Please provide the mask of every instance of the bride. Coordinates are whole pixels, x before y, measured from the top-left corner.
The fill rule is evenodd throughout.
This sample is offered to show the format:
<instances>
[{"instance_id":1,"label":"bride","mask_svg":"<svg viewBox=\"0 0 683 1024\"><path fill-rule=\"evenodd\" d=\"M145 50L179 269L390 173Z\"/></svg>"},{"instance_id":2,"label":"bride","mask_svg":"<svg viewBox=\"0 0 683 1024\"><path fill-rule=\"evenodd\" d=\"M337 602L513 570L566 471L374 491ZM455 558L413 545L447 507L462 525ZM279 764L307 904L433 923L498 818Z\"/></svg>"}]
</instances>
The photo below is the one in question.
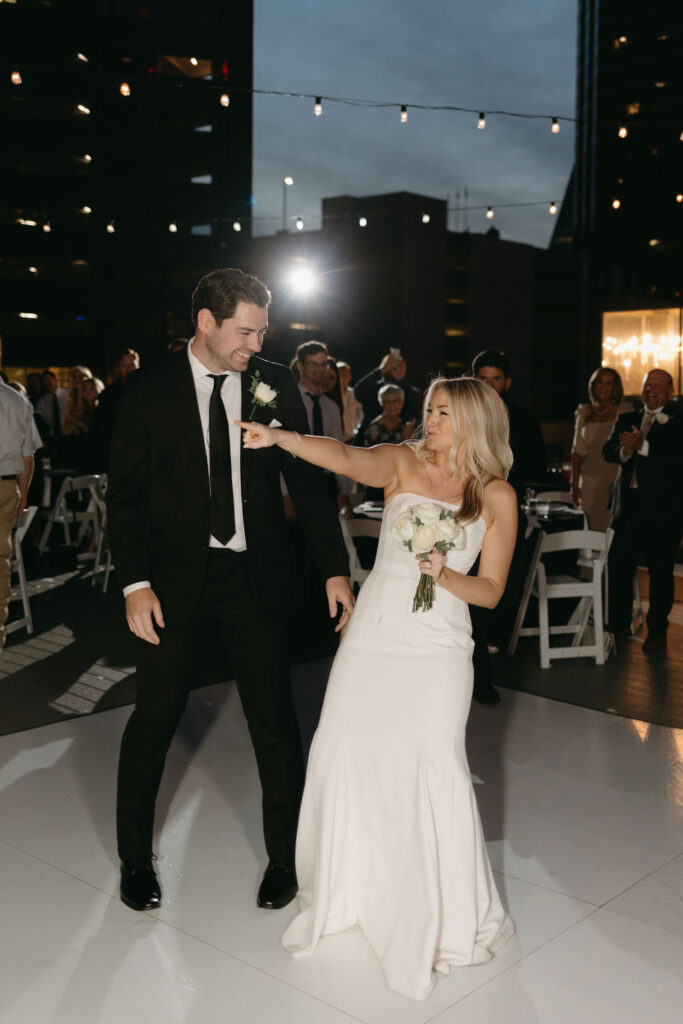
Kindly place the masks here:
<instances>
[{"instance_id":1,"label":"bride","mask_svg":"<svg viewBox=\"0 0 683 1024\"><path fill-rule=\"evenodd\" d=\"M503 592L515 541L517 514L515 493L505 479L512 463L506 409L492 387L472 378L434 380L426 397L421 438L400 445L382 444L369 449L349 447L333 440L243 422L245 447L255 449L276 445L297 457L370 486L385 488L385 510L375 567L363 586L331 671L320 722L311 749L297 837L296 864L300 889L298 914L282 936L284 947L295 955L314 951L321 936L359 925L376 954L391 989L413 999L424 999L434 987L434 971L447 974L451 966L484 963L515 931L502 906L489 864L465 753L465 733L473 682L471 629L467 604L494 608ZM402 512L428 502L454 512L465 541L445 556L434 549L422 562L393 539L391 527ZM430 610L412 612L413 597L422 572L435 580L435 600ZM478 577L466 575L481 551Z\"/></svg>"}]
</instances>

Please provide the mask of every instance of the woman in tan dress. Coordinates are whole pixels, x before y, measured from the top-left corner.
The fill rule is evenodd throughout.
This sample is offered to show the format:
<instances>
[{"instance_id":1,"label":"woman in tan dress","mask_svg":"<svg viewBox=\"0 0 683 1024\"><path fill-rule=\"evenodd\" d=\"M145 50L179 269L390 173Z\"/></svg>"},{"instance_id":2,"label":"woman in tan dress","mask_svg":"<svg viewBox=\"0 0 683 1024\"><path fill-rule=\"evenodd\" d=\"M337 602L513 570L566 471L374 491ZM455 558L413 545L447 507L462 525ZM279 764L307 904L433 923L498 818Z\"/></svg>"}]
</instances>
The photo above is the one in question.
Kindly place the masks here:
<instances>
[{"instance_id":1,"label":"woman in tan dress","mask_svg":"<svg viewBox=\"0 0 683 1024\"><path fill-rule=\"evenodd\" d=\"M610 495L618 467L604 461L602 457L602 447L609 437L618 415L633 408L623 401L623 385L619 374L616 370L606 367L600 367L591 375L588 385L590 402L579 405L575 413L575 428L571 454L572 497L576 506L581 505L587 517L589 529L604 531L609 526L611 515L609 508Z\"/></svg>"}]
</instances>

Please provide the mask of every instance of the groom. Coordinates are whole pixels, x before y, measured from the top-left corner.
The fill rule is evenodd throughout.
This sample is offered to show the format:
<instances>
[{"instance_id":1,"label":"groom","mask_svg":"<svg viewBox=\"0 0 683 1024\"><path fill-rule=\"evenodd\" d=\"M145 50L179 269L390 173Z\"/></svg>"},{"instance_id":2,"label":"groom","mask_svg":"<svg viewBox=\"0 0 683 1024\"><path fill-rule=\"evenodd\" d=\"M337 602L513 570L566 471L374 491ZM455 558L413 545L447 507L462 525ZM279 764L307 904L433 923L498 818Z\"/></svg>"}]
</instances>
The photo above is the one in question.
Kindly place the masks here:
<instances>
[{"instance_id":1,"label":"groom","mask_svg":"<svg viewBox=\"0 0 683 1024\"><path fill-rule=\"evenodd\" d=\"M153 866L152 836L155 802L170 741L182 715L207 631L218 632L229 652L256 756L263 795L263 827L269 862L256 900L261 907L279 908L295 896L294 845L304 770L300 738L291 698L286 635L291 573L280 481L282 471L308 543L325 581L331 617L343 606L338 629L346 627L353 605L346 553L336 514L320 471L276 448L259 451L243 450L237 419L279 424L305 434L308 424L299 392L287 368L258 358L268 323L269 290L257 279L237 269L219 269L202 278L191 297L195 337L185 349L130 377L112 440L108 496L110 543L125 598L127 623L136 637L137 702L122 739L118 783L117 827L123 903L138 911L159 907L162 893Z\"/></svg>"}]
</instances>

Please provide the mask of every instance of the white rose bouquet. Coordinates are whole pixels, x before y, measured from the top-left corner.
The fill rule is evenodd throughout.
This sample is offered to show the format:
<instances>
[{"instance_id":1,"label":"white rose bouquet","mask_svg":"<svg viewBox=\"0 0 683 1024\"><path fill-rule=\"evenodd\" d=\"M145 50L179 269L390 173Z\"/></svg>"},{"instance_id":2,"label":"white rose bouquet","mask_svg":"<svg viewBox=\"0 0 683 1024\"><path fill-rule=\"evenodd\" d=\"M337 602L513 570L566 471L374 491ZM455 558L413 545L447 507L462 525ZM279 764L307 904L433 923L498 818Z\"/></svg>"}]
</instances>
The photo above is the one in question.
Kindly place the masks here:
<instances>
[{"instance_id":1,"label":"white rose bouquet","mask_svg":"<svg viewBox=\"0 0 683 1024\"><path fill-rule=\"evenodd\" d=\"M450 550L458 549L464 546L464 530L455 520L455 512L440 505L431 503L423 503L406 508L396 519L391 527L391 535L399 547L404 547L425 561L434 548L444 555ZM432 608L435 596L434 578L422 572L413 601L413 612L420 610L426 611Z\"/></svg>"},{"instance_id":2,"label":"white rose bouquet","mask_svg":"<svg viewBox=\"0 0 683 1024\"><path fill-rule=\"evenodd\" d=\"M248 418L252 419L258 406L275 408L277 404L276 399L279 392L264 381L260 379L260 371L256 370L252 376L249 391L252 395L253 399L252 407Z\"/></svg>"}]
</instances>

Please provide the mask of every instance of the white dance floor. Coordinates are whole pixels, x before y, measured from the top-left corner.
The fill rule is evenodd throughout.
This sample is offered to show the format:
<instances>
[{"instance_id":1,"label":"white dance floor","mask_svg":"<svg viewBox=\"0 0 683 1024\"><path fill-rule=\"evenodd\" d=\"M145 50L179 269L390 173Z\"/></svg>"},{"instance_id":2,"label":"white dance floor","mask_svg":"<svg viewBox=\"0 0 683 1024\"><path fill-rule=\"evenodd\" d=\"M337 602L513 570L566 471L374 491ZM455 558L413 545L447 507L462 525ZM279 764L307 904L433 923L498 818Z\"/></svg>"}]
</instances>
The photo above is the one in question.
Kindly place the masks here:
<instances>
[{"instance_id":1,"label":"white dance floor","mask_svg":"<svg viewBox=\"0 0 683 1024\"><path fill-rule=\"evenodd\" d=\"M469 753L491 858L503 899L517 924L518 934L492 961L482 966L454 969L424 1003L413 1003L387 991L377 964L358 929L324 940L315 955L294 961L280 948L279 937L294 910L258 911L254 895L265 865L255 764L234 687L217 686L195 691L168 760L160 801L159 870L164 894L163 907L154 915L131 912L116 899L118 880L113 821L118 740L131 709L123 708L0 738L0 868L3 928L0 943L0 1021L7 1024L338 1024L358 1021L370 1024L643 1024L680 1024L683 1001L683 731L648 725L504 689L500 706L474 708L469 729Z\"/></svg>"}]
</instances>

